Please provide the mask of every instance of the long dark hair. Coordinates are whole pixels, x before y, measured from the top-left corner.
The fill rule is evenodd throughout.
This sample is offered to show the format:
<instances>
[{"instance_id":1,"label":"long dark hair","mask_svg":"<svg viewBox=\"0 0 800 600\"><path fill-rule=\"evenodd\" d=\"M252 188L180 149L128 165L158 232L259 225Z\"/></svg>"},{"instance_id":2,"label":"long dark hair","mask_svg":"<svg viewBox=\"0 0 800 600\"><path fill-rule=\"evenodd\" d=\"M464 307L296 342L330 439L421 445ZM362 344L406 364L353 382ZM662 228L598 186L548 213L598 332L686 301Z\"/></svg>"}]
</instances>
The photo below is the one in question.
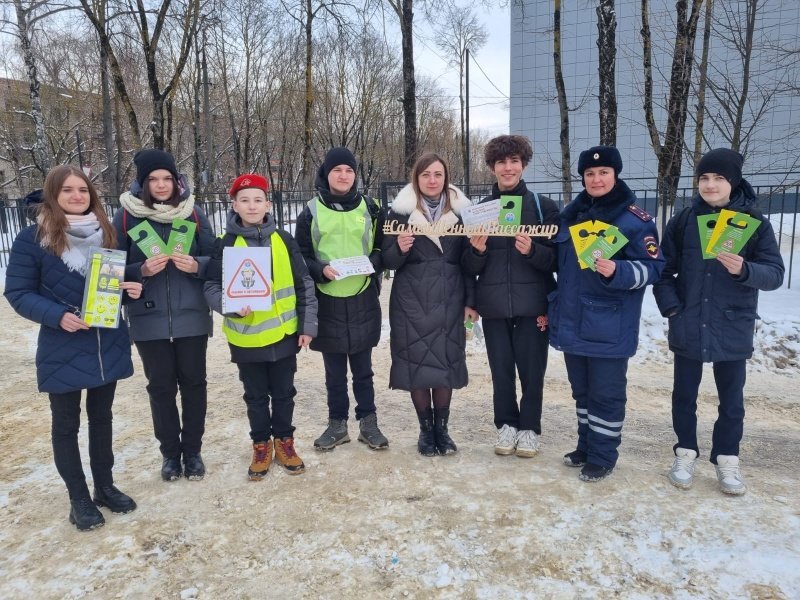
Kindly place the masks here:
<instances>
[{"instance_id":1,"label":"long dark hair","mask_svg":"<svg viewBox=\"0 0 800 600\"><path fill-rule=\"evenodd\" d=\"M411 177L411 181L416 197L417 203L417 207L424 215L423 202L423 195L419 187L418 181L420 174L432 164L439 161L442 165L444 170L444 183L443 192L445 197L443 209L443 213L451 210L450 195L449 168L444 159L434 152L425 152L416 162L412 168Z\"/></svg>"},{"instance_id":2,"label":"long dark hair","mask_svg":"<svg viewBox=\"0 0 800 600\"><path fill-rule=\"evenodd\" d=\"M116 232L104 209L94 186L82 170L72 165L62 165L49 170L45 180L43 190L43 201L37 208L38 239L44 243L45 248L58 256L62 255L69 246L66 235L66 231L69 227L66 214L58 203L58 197L66 180L71 176L75 176L81 179L86 185L89 191L90 201L88 212L94 213L103 232L103 248L116 248Z\"/></svg>"}]
</instances>

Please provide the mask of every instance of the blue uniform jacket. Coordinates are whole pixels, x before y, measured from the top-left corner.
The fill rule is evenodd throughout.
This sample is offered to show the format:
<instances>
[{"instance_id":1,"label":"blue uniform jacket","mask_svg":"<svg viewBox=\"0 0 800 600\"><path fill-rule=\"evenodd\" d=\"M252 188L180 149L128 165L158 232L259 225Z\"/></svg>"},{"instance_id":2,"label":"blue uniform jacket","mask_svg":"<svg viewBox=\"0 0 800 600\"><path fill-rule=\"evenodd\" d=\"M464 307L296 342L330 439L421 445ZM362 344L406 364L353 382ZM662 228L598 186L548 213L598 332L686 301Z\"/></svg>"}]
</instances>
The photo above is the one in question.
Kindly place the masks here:
<instances>
[{"instance_id":1,"label":"blue uniform jacket","mask_svg":"<svg viewBox=\"0 0 800 600\"><path fill-rule=\"evenodd\" d=\"M657 230L651 216L635 205L636 196L621 179L605 197L593 199L584 190L561 211L561 222L556 241L558 252L558 289L549 295L550 344L556 349L571 354L612 358L629 357L636 353L642 300L646 286L658 280L664 264L658 245ZM606 223L616 225L629 242L612 257L616 264L616 271L610 279L588 268L581 270L568 227L588 220L600 220Z\"/></svg>"},{"instance_id":2,"label":"blue uniform jacket","mask_svg":"<svg viewBox=\"0 0 800 600\"><path fill-rule=\"evenodd\" d=\"M755 320L757 319L758 290L774 290L783 284L784 266L772 227L768 220L761 216L762 223L740 253L745 259L742 275L734 277L715 259L703 260L696 216L720 211L706 204L698 194L694 199L688 215L676 214L668 223L662 248L667 262L661 278L654 286L653 292L662 315L669 317L669 347L674 352L691 359L712 362L739 360L752 357ZM752 211L757 197L748 183L744 182L732 194L730 203L725 208L741 212Z\"/></svg>"},{"instance_id":3,"label":"blue uniform jacket","mask_svg":"<svg viewBox=\"0 0 800 600\"><path fill-rule=\"evenodd\" d=\"M7 269L5 295L14 310L22 316L40 324L36 357L38 389L42 392L58 394L97 387L131 376L133 372L130 343L127 327L122 319L118 329L92 328L71 333L64 331L59 324L62 317L67 311L78 313L81 307L85 283L84 276L68 268L61 259L42 248L36 239L37 225L21 230L14 242Z\"/></svg>"}]
</instances>

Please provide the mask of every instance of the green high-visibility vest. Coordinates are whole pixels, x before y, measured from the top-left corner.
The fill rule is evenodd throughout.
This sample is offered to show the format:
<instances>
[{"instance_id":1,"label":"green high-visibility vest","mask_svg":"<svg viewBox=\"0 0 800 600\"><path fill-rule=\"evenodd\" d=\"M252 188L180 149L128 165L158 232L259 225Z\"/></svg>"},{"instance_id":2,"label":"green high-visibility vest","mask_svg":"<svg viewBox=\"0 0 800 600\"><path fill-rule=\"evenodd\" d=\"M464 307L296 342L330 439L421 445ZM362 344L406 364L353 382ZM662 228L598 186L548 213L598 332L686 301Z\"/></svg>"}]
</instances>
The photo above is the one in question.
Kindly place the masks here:
<instances>
[{"instance_id":1,"label":"green high-visibility vest","mask_svg":"<svg viewBox=\"0 0 800 600\"><path fill-rule=\"evenodd\" d=\"M229 343L236 346L246 348L264 347L275 343L287 336L297 332L298 326L294 281L288 249L276 231L270 235L271 245L273 300L271 308L265 311L254 311L245 317L224 316L222 329ZM240 247L247 247L245 239L238 235L233 246Z\"/></svg>"},{"instance_id":2,"label":"green high-visibility vest","mask_svg":"<svg viewBox=\"0 0 800 600\"><path fill-rule=\"evenodd\" d=\"M359 204L355 209L348 211L338 211L329 209L317 196L307 203L312 215L311 234L313 247L316 259L327 264L330 260L360 255L369 256L374 244L376 223L372 220L367 203L363 195ZM318 289L329 296L342 297L351 297L363 292L369 286L369 276L355 275L339 280L317 284Z\"/></svg>"}]
</instances>

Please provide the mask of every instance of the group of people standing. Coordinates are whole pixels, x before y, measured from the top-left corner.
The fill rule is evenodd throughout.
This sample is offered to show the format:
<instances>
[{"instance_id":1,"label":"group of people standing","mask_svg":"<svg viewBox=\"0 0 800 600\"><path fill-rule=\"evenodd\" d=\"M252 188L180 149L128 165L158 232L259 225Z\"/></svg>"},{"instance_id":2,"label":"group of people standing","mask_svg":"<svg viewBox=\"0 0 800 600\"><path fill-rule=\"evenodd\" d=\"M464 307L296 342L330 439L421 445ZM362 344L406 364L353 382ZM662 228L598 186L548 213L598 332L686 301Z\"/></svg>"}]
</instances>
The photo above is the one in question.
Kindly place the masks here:
<instances>
[{"instance_id":1,"label":"group of people standing","mask_svg":"<svg viewBox=\"0 0 800 600\"><path fill-rule=\"evenodd\" d=\"M112 406L116 382L133 374L129 341L135 343L144 368L154 430L162 456L161 478L201 480L206 472L201 453L207 404L206 349L212 330L211 308L222 314L222 328L243 387L253 453L247 477L262 480L275 460L293 475L306 469L294 446L293 415L298 351L306 346L323 354L329 422L313 447L328 452L349 441L348 365L360 440L373 450L388 449L389 441L378 426L371 354L381 336L381 271L394 270L389 307L391 361L389 387L408 391L419 422L418 452L424 456L449 455L459 451L448 430L453 391L468 385L465 327L481 318L493 386L495 454L534 457L541 449L543 393L549 346L563 352L576 409L578 443L563 459L586 482L606 478L616 465L625 413L628 359L636 352L641 306L646 286L653 285L659 307L670 322L669 341L676 358L672 421L678 438L669 479L676 487L690 488L698 455L696 403L703 362L713 362L721 406L710 451L723 492L740 495L745 489L737 461L744 413L745 360L751 356L758 291L780 287L784 267L770 223L755 209L755 194L741 175L741 155L722 149L709 152L698 165L699 191L691 206L671 219L661 246L653 218L636 204L635 195L620 177L623 162L617 148L598 146L581 153L577 167L585 188L560 211L555 201L529 190L521 175L533 155L527 138L506 134L488 142L484 159L496 181L485 202L520 197L519 225L559 225L557 237L383 234L386 220L408 225L458 225L470 200L451 183L446 161L433 152L422 155L389 210L357 188L357 161L348 148L331 148L316 174L316 193L296 221L294 236L276 227L266 178L256 173L237 176L229 191L232 201L224 235L216 237L169 152L142 149L135 157L136 177L111 224L90 181L81 170L65 165L49 172L35 224L19 233L12 249L4 294L19 314L41 324L36 363L39 390L50 395L54 460L70 496L69 520L83 531L104 524L98 505L122 514L136 509L136 503L113 485ZM80 311L90 247L117 248L128 252L123 290L126 320L116 329L89 328ZM243 309L223 314L223 255L226 247L270 248L272 302L268 310ZM761 220L758 230L739 255L722 252L716 260L703 260L695 217L729 207ZM614 227L629 241L614 255L583 269L570 229L588 222ZM176 218L196 223L191 243L178 252L147 255L128 233L144 221L165 241ZM94 494L89 493L78 449L81 392L87 389L89 448ZM341 277L335 260L366 256L373 272Z\"/></svg>"}]
</instances>

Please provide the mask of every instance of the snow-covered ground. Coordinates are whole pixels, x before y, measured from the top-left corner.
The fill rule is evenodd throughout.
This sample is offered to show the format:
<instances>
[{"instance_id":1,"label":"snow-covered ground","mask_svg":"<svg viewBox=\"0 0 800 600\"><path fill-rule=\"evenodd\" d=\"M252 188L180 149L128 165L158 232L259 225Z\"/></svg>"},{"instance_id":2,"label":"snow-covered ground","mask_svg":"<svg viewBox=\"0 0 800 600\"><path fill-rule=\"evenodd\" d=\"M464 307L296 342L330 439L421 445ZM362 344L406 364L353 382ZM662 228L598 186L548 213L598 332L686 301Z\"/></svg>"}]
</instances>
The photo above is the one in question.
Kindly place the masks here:
<instances>
[{"instance_id":1,"label":"snow-covered ground","mask_svg":"<svg viewBox=\"0 0 800 600\"><path fill-rule=\"evenodd\" d=\"M795 264L794 288L761 294L755 356L750 362L746 392L748 413L741 456L750 491L743 497L725 497L718 491L712 465L701 459L694 488L683 492L667 483L673 437L670 418L671 355L666 348L665 323L648 291L643 312L640 349L629 369L629 402L618 468L609 479L592 485L577 481L576 471L561 465L561 454L574 448L574 411L561 353L551 352L545 393L543 450L533 459L494 456L490 376L482 342L477 336L467 346L471 385L455 393L450 430L461 451L453 457L427 459L416 454L416 420L407 394L388 389L389 342L385 338L373 352L380 423L392 446L379 454L356 442L357 426L350 420L352 442L326 454L314 453L312 443L326 423L322 361L316 352L299 355L295 419L298 449L307 466L307 473L293 478L275 466L262 483L245 481L250 451L240 385L223 339L218 334L209 343L209 409L203 454L209 470L205 481L163 483L139 360L134 377L119 384L115 406L116 482L140 504L131 515L107 515L105 528L82 534L67 522L68 500L51 460L47 397L36 393L34 371L36 326L16 316L6 302L0 302L0 363L0 596L4 598L345 598L716 598L800 599L800 488L797 465L800 460L800 340L800 268ZM712 376L708 368L699 399L700 439L707 455L717 405ZM391 283L381 293L386 306Z\"/></svg>"}]
</instances>

